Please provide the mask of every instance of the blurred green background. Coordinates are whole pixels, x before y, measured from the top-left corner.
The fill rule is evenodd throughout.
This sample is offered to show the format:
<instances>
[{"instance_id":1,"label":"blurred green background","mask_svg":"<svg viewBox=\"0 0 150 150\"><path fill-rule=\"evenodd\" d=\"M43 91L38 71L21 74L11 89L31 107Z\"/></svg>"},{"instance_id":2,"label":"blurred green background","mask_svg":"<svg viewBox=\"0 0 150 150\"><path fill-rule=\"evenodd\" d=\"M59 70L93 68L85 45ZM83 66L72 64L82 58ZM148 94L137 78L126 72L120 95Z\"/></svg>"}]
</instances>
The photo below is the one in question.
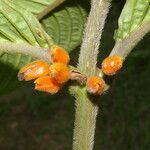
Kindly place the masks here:
<instances>
[{"instance_id":1,"label":"blurred green background","mask_svg":"<svg viewBox=\"0 0 150 150\"><path fill-rule=\"evenodd\" d=\"M95 143L95 150L148 150L150 147L150 123L149 119L150 109L150 66L150 56L149 35L147 35L137 46L126 60L123 68L119 74L116 77L113 83L110 91L109 91L99 99L100 110L97 119L97 123ZM65 88L58 94L53 96L40 92L34 91L32 83L26 83L24 86L6 95L0 96L0 150L70 150L72 145L74 113L74 98L68 95ZM114 29L117 29L117 20L123 6L124 1L115 0L111 8L107 21L102 39L102 44L100 54L98 59L99 63L108 55L114 44L113 37ZM79 48L72 52L72 64L77 64Z\"/></svg>"}]
</instances>

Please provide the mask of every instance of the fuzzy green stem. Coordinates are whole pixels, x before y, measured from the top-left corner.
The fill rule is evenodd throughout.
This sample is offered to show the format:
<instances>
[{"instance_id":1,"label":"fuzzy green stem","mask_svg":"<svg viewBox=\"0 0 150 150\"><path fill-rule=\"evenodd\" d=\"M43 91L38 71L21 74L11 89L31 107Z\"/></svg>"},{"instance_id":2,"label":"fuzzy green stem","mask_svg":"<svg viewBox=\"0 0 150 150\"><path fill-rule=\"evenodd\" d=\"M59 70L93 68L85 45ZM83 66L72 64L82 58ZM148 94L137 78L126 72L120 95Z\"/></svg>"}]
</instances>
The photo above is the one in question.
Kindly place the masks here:
<instances>
[{"instance_id":1,"label":"fuzzy green stem","mask_svg":"<svg viewBox=\"0 0 150 150\"><path fill-rule=\"evenodd\" d=\"M38 47L32 46L28 44L25 44L21 43L23 44L16 43L18 44L9 42L2 42L4 43L0 43L0 52L10 53L14 54L12 53L17 53L27 55L29 55L36 58L44 60L48 62L52 61L51 60L50 55L50 52L49 54L50 50L45 48Z\"/></svg>"},{"instance_id":2,"label":"fuzzy green stem","mask_svg":"<svg viewBox=\"0 0 150 150\"><path fill-rule=\"evenodd\" d=\"M91 9L86 26L85 32L82 45L81 44L81 48L78 67L80 71L88 76L95 75L97 69L96 69L98 50L100 43L101 36L107 14L108 13L111 0L92 0L91 3ZM95 131L96 123L96 118L98 111L98 107L96 103L94 103L92 98L87 94L86 89L78 86L71 87L71 91L74 95L76 99L75 103L76 103L75 124L74 133L73 146L73 150L92 150L93 148Z\"/></svg>"},{"instance_id":3,"label":"fuzzy green stem","mask_svg":"<svg viewBox=\"0 0 150 150\"><path fill-rule=\"evenodd\" d=\"M105 22L106 17L109 10L111 0L92 0L91 3L91 9L86 26L82 46L81 44L81 49L80 54L78 67L81 71L89 76L95 74L96 71L97 57L99 51L98 51L100 43L100 41L103 29Z\"/></svg>"},{"instance_id":4,"label":"fuzzy green stem","mask_svg":"<svg viewBox=\"0 0 150 150\"><path fill-rule=\"evenodd\" d=\"M127 37L121 40L117 40L113 49L110 54L110 56L114 55L118 55L123 57L125 59L137 44L150 30L150 21L149 21L142 23L140 26Z\"/></svg>"},{"instance_id":5,"label":"fuzzy green stem","mask_svg":"<svg viewBox=\"0 0 150 150\"><path fill-rule=\"evenodd\" d=\"M93 148L94 140L94 136L96 125L96 118L98 111L98 107L96 103L94 103L94 99L92 102L92 100L88 95L86 89L87 88L83 88L76 86L77 87L72 87L73 89L71 90L76 92L74 93L73 93L76 99L76 104L75 102L76 108L75 126L74 133L74 135L73 150L92 150Z\"/></svg>"},{"instance_id":6,"label":"fuzzy green stem","mask_svg":"<svg viewBox=\"0 0 150 150\"><path fill-rule=\"evenodd\" d=\"M64 2L66 0L56 0L48 6L45 8L47 9L45 9L40 13L37 15L38 20L42 19L43 17L53 10Z\"/></svg>"}]
</instances>

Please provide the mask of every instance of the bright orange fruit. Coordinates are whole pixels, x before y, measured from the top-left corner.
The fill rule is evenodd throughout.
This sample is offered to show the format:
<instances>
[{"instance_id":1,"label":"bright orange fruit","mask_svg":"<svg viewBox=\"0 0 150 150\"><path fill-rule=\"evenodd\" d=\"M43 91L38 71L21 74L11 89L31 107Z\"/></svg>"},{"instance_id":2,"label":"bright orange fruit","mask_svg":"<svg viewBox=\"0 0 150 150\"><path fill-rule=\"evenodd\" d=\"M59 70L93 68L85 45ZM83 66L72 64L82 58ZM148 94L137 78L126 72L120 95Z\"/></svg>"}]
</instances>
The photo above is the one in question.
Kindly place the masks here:
<instances>
[{"instance_id":1,"label":"bright orange fruit","mask_svg":"<svg viewBox=\"0 0 150 150\"><path fill-rule=\"evenodd\" d=\"M47 92L51 94L55 94L56 93L60 90L61 86L61 84L60 84L54 79L49 76L41 76L43 77L38 77L40 78L36 79L34 83L35 83L35 89L41 91Z\"/></svg>"},{"instance_id":2,"label":"bright orange fruit","mask_svg":"<svg viewBox=\"0 0 150 150\"><path fill-rule=\"evenodd\" d=\"M103 93L105 88L105 81L101 78L97 76L91 76L93 77L89 77L86 83L87 91L92 94L99 95Z\"/></svg>"},{"instance_id":3,"label":"bright orange fruit","mask_svg":"<svg viewBox=\"0 0 150 150\"><path fill-rule=\"evenodd\" d=\"M105 58L103 62L102 63L102 71L107 75L113 75L117 73L121 68L123 64L123 60L122 57L115 55L113 56L112 56Z\"/></svg>"},{"instance_id":4,"label":"bright orange fruit","mask_svg":"<svg viewBox=\"0 0 150 150\"><path fill-rule=\"evenodd\" d=\"M63 83L67 82L69 80L70 76L70 72L68 67L62 63L53 63L49 68L50 72L49 70L51 78L55 79L57 82L62 84Z\"/></svg>"},{"instance_id":5,"label":"bright orange fruit","mask_svg":"<svg viewBox=\"0 0 150 150\"><path fill-rule=\"evenodd\" d=\"M18 78L21 82L23 80L27 81L35 79L41 76L44 76L49 74L49 64L47 62L40 60L36 61L35 61L29 64L28 64L21 68L18 74Z\"/></svg>"},{"instance_id":6,"label":"bright orange fruit","mask_svg":"<svg viewBox=\"0 0 150 150\"><path fill-rule=\"evenodd\" d=\"M51 47L51 52L50 50L51 58L53 63L58 63L56 62L62 63L67 65L69 63L70 59L69 55L65 50L64 48L63 50L63 48L56 45L55 45Z\"/></svg>"}]
</instances>

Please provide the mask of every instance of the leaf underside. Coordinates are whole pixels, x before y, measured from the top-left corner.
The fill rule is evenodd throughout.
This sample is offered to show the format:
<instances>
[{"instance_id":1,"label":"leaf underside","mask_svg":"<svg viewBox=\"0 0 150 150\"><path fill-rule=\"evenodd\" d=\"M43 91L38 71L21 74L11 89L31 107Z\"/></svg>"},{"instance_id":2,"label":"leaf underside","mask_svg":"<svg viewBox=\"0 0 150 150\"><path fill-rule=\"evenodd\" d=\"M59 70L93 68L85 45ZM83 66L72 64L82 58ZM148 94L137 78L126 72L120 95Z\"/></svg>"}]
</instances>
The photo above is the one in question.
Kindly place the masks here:
<instances>
[{"instance_id":1,"label":"leaf underside","mask_svg":"<svg viewBox=\"0 0 150 150\"><path fill-rule=\"evenodd\" d=\"M87 1L83 2L78 2L75 0L71 0L73 1L68 1L66 2L50 14L44 18L43 19L41 22L43 26L49 35L53 38L55 42L62 46L70 52L71 51L74 49L81 43L84 26L86 20L88 7L87 8L88 4Z\"/></svg>"},{"instance_id":2,"label":"leaf underside","mask_svg":"<svg viewBox=\"0 0 150 150\"><path fill-rule=\"evenodd\" d=\"M114 37L117 41L118 39L120 40L125 38L129 36L131 32L132 32L138 28L141 24L147 21L150 21L150 0L127 0L121 14L119 18L118 25L119 26L117 30L116 29Z\"/></svg>"},{"instance_id":3,"label":"leaf underside","mask_svg":"<svg viewBox=\"0 0 150 150\"><path fill-rule=\"evenodd\" d=\"M12 3L19 7L22 7L36 15L37 15L44 10L47 6L52 4L54 2L58 0L7 0L7 1Z\"/></svg>"}]
</instances>

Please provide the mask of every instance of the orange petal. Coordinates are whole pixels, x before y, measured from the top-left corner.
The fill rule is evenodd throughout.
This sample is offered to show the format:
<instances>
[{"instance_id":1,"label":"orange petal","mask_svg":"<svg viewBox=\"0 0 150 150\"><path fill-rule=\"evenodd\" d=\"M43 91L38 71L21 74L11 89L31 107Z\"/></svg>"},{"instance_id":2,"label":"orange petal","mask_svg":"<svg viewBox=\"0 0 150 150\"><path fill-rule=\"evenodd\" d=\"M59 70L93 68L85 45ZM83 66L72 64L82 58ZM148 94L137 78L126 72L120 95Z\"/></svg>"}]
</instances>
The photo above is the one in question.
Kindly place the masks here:
<instances>
[{"instance_id":1,"label":"orange petal","mask_svg":"<svg viewBox=\"0 0 150 150\"><path fill-rule=\"evenodd\" d=\"M63 48L56 45L52 46L50 53L51 53L51 58L53 63L58 63L56 62L62 63L67 65L69 63L70 59L69 55L65 50L64 48L63 50Z\"/></svg>"},{"instance_id":2,"label":"orange petal","mask_svg":"<svg viewBox=\"0 0 150 150\"><path fill-rule=\"evenodd\" d=\"M56 80L57 82L62 84L63 83L67 82L69 80L70 76L70 72L68 67L62 63L56 63L52 64L49 68L50 72L50 76Z\"/></svg>"},{"instance_id":3,"label":"orange petal","mask_svg":"<svg viewBox=\"0 0 150 150\"><path fill-rule=\"evenodd\" d=\"M89 77L86 84L87 90L89 93L94 94L102 94L104 92L105 86L105 81L101 78L97 76L91 76L93 77Z\"/></svg>"},{"instance_id":4,"label":"orange petal","mask_svg":"<svg viewBox=\"0 0 150 150\"><path fill-rule=\"evenodd\" d=\"M53 94L57 93L60 89L62 85L56 82L57 81L53 79L49 76L41 76L43 77L38 77L40 78L36 79L34 83L35 83L35 89L41 91L47 92Z\"/></svg>"},{"instance_id":5,"label":"orange petal","mask_svg":"<svg viewBox=\"0 0 150 150\"><path fill-rule=\"evenodd\" d=\"M113 56L107 57L102 63L102 71L107 75L113 75L117 73L121 68L123 64L123 60L122 57L115 55Z\"/></svg>"},{"instance_id":6,"label":"orange petal","mask_svg":"<svg viewBox=\"0 0 150 150\"><path fill-rule=\"evenodd\" d=\"M49 73L49 64L47 62L40 60L39 61L35 61L29 64L28 64L21 68L18 74L18 78L21 82L23 80L27 81L35 79L41 76L48 75Z\"/></svg>"}]
</instances>

